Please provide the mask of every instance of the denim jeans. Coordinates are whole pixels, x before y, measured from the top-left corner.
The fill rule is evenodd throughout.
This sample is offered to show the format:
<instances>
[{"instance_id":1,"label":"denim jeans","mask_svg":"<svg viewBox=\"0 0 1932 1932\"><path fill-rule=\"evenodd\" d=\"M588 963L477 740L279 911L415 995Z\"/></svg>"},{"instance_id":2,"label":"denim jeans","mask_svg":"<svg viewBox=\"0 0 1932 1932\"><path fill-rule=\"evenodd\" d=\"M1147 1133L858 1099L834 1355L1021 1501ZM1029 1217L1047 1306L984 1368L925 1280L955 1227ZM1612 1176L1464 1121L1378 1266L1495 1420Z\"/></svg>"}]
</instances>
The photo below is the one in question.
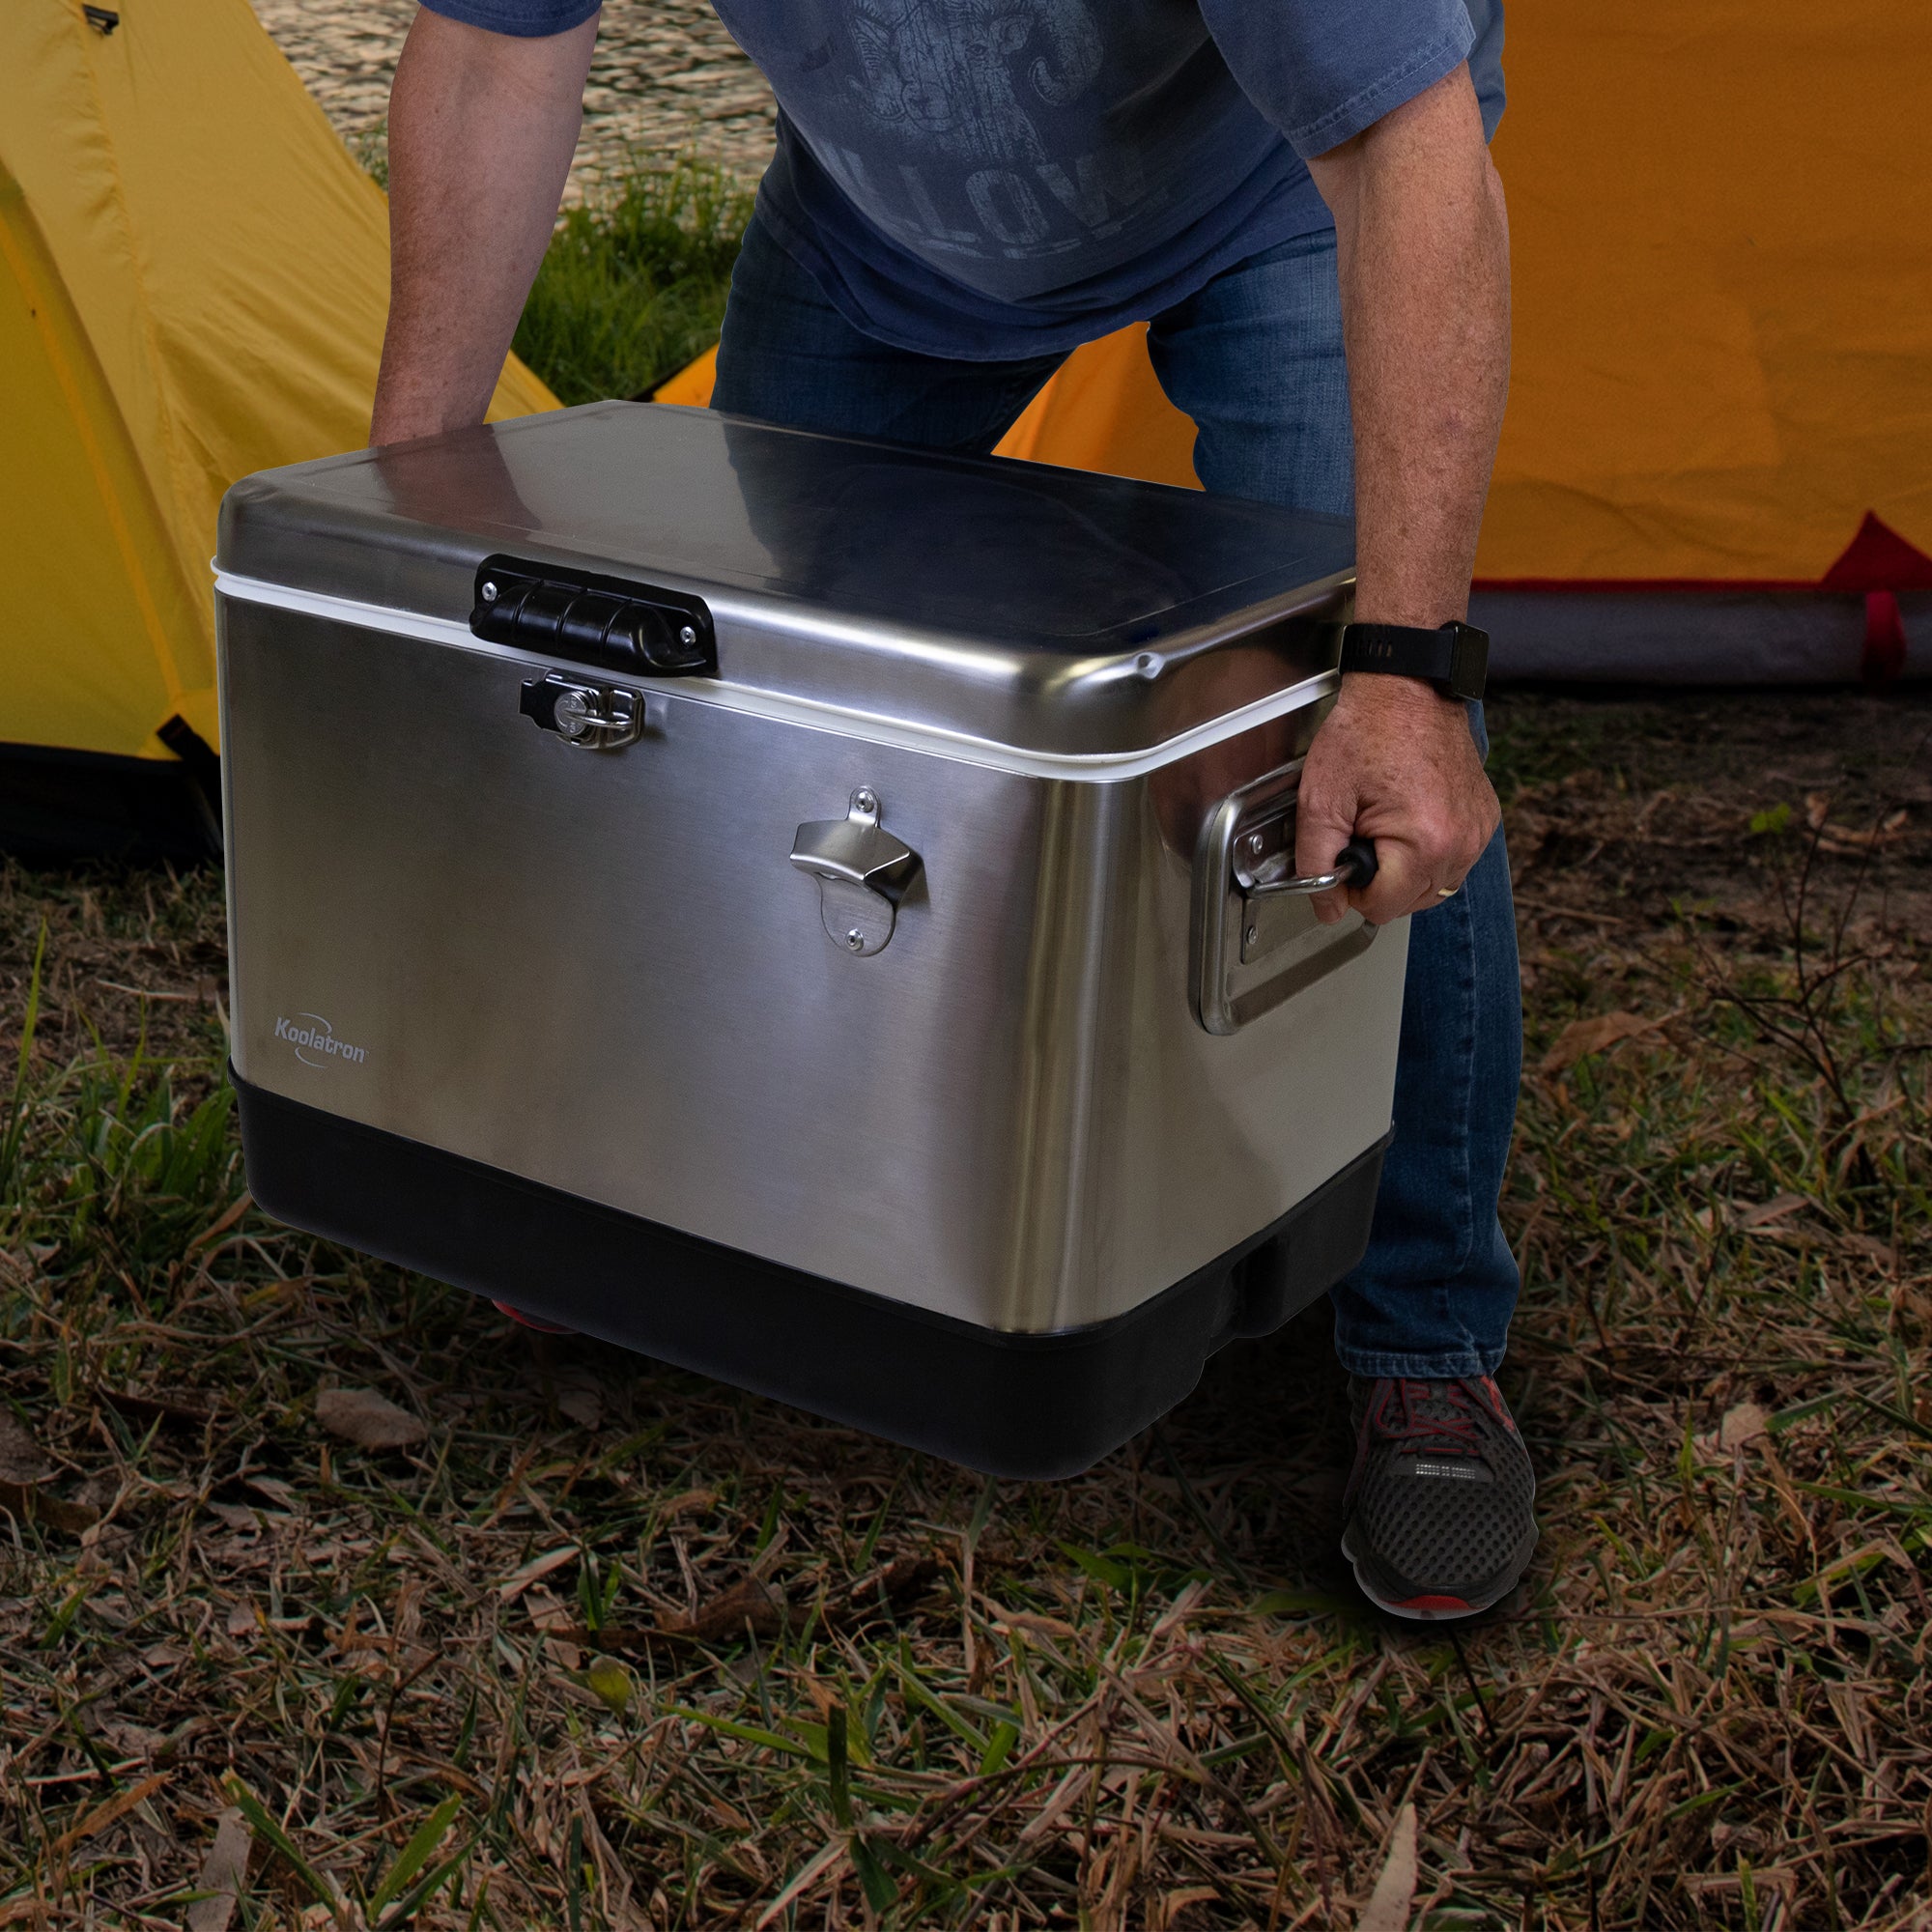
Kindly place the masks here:
<instances>
[{"instance_id":1,"label":"denim jeans","mask_svg":"<svg viewBox=\"0 0 1932 1932\"><path fill-rule=\"evenodd\" d=\"M1455 896L1412 919L1394 1101L1394 1127L1365 1260L1333 1293L1337 1355L1353 1375L1444 1378L1492 1374L1501 1360L1520 1278L1495 1213L1520 1074L1520 981L1509 871L1500 830ZM1237 265L1150 323L1150 356L1169 398L1196 423L1195 469L1206 489L1341 515L1353 510L1352 437L1331 231L1285 243ZM734 273L719 355L715 408L793 427L877 436L960 453L989 452L1064 358L1055 355L1006 362L949 360L892 348L856 331L754 219ZM1471 729L1487 751L1480 707L1471 707Z\"/></svg>"}]
</instances>

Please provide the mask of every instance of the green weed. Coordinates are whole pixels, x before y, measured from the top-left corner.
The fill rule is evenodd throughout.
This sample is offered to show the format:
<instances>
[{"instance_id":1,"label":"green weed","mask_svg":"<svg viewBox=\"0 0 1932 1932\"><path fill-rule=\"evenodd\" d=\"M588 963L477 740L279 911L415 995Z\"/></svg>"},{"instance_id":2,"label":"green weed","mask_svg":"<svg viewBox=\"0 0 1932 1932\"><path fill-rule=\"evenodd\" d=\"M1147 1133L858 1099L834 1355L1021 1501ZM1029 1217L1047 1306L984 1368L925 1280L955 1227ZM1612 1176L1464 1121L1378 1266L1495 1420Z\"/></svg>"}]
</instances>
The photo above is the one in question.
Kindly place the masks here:
<instances>
[{"instance_id":1,"label":"green weed","mask_svg":"<svg viewBox=\"0 0 1932 1932\"><path fill-rule=\"evenodd\" d=\"M514 350L567 404L647 394L717 341L732 269L751 208L751 196L717 169L691 160L666 166L642 163L591 204L566 213L545 255L515 337Z\"/></svg>"}]
</instances>

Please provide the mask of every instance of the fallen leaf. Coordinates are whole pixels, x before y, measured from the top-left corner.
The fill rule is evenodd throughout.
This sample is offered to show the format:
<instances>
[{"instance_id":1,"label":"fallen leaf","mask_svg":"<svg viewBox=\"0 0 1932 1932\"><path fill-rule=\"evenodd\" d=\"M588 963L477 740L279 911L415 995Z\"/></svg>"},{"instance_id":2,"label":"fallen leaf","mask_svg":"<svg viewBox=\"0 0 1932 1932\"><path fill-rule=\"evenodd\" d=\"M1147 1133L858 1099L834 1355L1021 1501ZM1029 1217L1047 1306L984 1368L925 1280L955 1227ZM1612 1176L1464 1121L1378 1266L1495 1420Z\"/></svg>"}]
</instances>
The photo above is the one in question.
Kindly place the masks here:
<instances>
[{"instance_id":1,"label":"fallen leaf","mask_svg":"<svg viewBox=\"0 0 1932 1932\"><path fill-rule=\"evenodd\" d=\"M1417 1878L1417 1819L1412 1803L1403 1806L1391 1834L1387 1856L1371 1896L1358 1920L1356 1932L1406 1932Z\"/></svg>"},{"instance_id":2,"label":"fallen leaf","mask_svg":"<svg viewBox=\"0 0 1932 1932\"><path fill-rule=\"evenodd\" d=\"M1676 1016L1675 1012L1647 1020L1627 1011L1620 1010L1575 1020L1564 1028L1540 1064L1540 1071L1546 1075L1563 1071L1584 1057L1605 1050L1624 1040L1658 1029Z\"/></svg>"},{"instance_id":3,"label":"fallen leaf","mask_svg":"<svg viewBox=\"0 0 1932 1932\"><path fill-rule=\"evenodd\" d=\"M55 1473L54 1466L46 1458L30 1433L12 1414L0 1413L0 1479L20 1485L34 1485L44 1481Z\"/></svg>"},{"instance_id":4,"label":"fallen leaf","mask_svg":"<svg viewBox=\"0 0 1932 1932\"><path fill-rule=\"evenodd\" d=\"M1732 1218L1735 1226L1746 1229L1761 1227L1810 1205L1808 1197L1793 1193L1784 1193L1768 1202L1756 1204L1734 1209Z\"/></svg>"},{"instance_id":5,"label":"fallen leaf","mask_svg":"<svg viewBox=\"0 0 1932 1932\"><path fill-rule=\"evenodd\" d=\"M37 1521L68 1534L80 1535L99 1521L99 1512L90 1506L62 1499L36 1486L0 1479L0 1513L9 1514L21 1523Z\"/></svg>"},{"instance_id":6,"label":"fallen leaf","mask_svg":"<svg viewBox=\"0 0 1932 1932\"><path fill-rule=\"evenodd\" d=\"M245 1189L239 1199L218 1218L189 1242L186 1251L190 1255L216 1240L234 1227L253 1205L252 1196Z\"/></svg>"},{"instance_id":7,"label":"fallen leaf","mask_svg":"<svg viewBox=\"0 0 1932 1932\"><path fill-rule=\"evenodd\" d=\"M166 1734L142 1725L122 1720L103 1723L100 1734L121 1758L153 1758L168 1743Z\"/></svg>"},{"instance_id":8,"label":"fallen leaf","mask_svg":"<svg viewBox=\"0 0 1932 1932\"><path fill-rule=\"evenodd\" d=\"M1876 1237L1858 1233L1846 1233L1837 1236L1840 1242L1866 1256L1889 1272L1896 1272L1898 1262L1897 1252L1891 1245Z\"/></svg>"},{"instance_id":9,"label":"fallen leaf","mask_svg":"<svg viewBox=\"0 0 1932 1932\"><path fill-rule=\"evenodd\" d=\"M200 1868L194 1889L205 1894L189 1906L186 1918L187 1932L226 1932L237 1904L237 1895L245 1873L252 1843L250 1831L238 1810L228 1809L221 1813L215 1839Z\"/></svg>"},{"instance_id":10,"label":"fallen leaf","mask_svg":"<svg viewBox=\"0 0 1932 1932\"><path fill-rule=\"evenodd\" d=\"M755 1634L763 1635L797 1626L801 1617L754 1578L733 1586L701 1607L695 1618L671 1620L649 1628L608 1625L595 1632L582 1626L558 1627L533 1615L532 1621L553 1636L593 1649L646 1651L653 1643L705 1644L741 1635L748 1616ZM929 1555L901 1556L818 1605L810 1615L817 1632L835 1632L852 1627L924 1594L939 1577L943 1567ZM1031 1626L1050 1626L1061 1634L1073 1635L1072 1627L1048 1618L1015 1618Z\"/></svg>"},{"instance_id":11,"label":"fallen leaf","mask_svg":"<svg viewBox=\"0 0 1932 1932\"><path fill-rule=\"evenodd\" d=\"M594 1430L601 1424L603 1408L602 1397L596 1389L587 1387L574 1387L563 1392L556 1401L559 1411L587 1430Z\"/></svg>"},{"instance_id":12,"label":"fallen leaf","mask_svg":"<svg viewBox=\"0 0 1932 1932\"><path fill-rule=\"evenodd\" d=\"M213 1408L133 1392L98 1387L93 1392L98 1401L133 1420L172 1422L193 1427L204 1427L215 1419Z\"/></svg>"},{"instance_id":13,"label":"fallen leaf","mask_svg":"<svg viewBox=\"0 0 1932 1932\"><path fill-rule=\"evenodd\" d=\"M1176 1917L1192 1905L1218 1900L1221 1896L1219 1889L1210 1886L1190 1886L1168 1891L1160 1896L1160 1923L1171 1924Z\"/></svg>"},{"instance_id":14,"label":"fallen leaf","mask_svg":"<svg viewBox=\"0 0 1932 1932\"><path fill-rule=\"evenodd\" d=\"M748 1579L730 1587L700 1606L693 1617L665 1625L664 1635L707 1644L742 1636L748 1624L756 1635L775 1634L784 1620L783 1606L761 1582Z\"/></svg>"},{"instance_id":15,"label":"fallen leaf","mask_svg":"<svg viewBox=\"0 0 1932 1932\"><path fill-rule=\"evenodd\" d=\"M137 1784L96 1805L77 1822L55 1840L54 1851L57 1858L102 1832L140 1804L168 1781L173 1773L161 1772L150 1776Z\"/></svg>"},{"instance_id":16,"label":"fallen leaf","mask_svg":"<svg viewBox=\"0 0 1932 1932\"><path fill-rule=\"evenodd\" d=\"M1766 1435L1767 1413L1758 1404L1747 1402L1733 1406L1723 1416L1719 1433L1719 1446L1725 1451L1733 1451Z\"/></svg>"},{"instance_id":17,"label":"fallen leaf","mask_svg":"<svg viewBox=\"0 0 1932 1932\"><path fill-rule=\"evenodd\" d=\"M1073 1626L1060 1619L1041 1613L1012 1610L993 1604L997 1628L1035 1633L1056 1638L1074 1638L1079 1634Z\"/></svg>"},{"instance_id":18,"label":"fallen leaf","mask_svg":"<svg viewBox=\"0 0 1932 1932\"><path fill-rule=\"evenodd\" d=\"M579 1556L580 1550L573 1545L545 1552L531 1559L502 1582L498 1588L499 1601L507 1605L537 1581Z\"/></svg>"},{"instance_id":19,"label":"fallen leaf","mask_svg":"<svg viewBox=\"0 0 1932 1932\"><path fill-rule=\"evenodd\" d=\"M371 1389L326 1389L318 1395L316 1406L317 1419L331 1433L367 1449L404 1448L423 1440L427 1435L425 1424Z\"/></svg>"}]
</instances>

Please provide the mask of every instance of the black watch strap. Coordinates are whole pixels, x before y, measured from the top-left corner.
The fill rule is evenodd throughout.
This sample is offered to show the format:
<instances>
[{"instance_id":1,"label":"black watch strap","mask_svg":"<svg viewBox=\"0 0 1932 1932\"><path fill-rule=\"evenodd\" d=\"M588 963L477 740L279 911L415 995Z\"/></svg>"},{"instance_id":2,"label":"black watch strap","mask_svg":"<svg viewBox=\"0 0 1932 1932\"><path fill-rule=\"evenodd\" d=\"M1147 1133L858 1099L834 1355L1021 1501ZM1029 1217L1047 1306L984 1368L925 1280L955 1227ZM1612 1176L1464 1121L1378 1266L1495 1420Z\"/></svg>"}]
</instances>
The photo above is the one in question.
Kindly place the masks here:
<instances>
[{"instance_id":1,"label":"black watch strap","mask_svg":"<svg viewBox=\"0 0 1932 1932\"><path fill-rule=\"evenodd\" d=\"M1339 668L1345 673L1356 671L1413 677L1432 683L1446 696L1466 700L1481 699L1485 689L1490 639L1488 633L1463 622L1453 621L1435 630L1378 623L1351 623L1344 627Z\"/></svg>"}]
</instances>

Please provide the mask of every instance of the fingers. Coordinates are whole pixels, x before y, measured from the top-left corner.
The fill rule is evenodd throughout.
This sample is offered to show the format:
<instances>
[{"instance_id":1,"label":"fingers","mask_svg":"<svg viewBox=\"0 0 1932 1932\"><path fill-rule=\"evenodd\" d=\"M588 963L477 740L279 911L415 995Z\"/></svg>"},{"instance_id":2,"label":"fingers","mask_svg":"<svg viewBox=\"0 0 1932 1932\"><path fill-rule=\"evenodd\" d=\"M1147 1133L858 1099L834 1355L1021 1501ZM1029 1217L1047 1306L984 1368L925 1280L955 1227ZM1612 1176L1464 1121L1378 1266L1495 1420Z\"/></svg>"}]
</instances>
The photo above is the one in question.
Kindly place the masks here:
<instances>
[{"instance_id":1,"label":"fingers","mask_svg":"<svg viewBox=\"0 0 1932 1932\"><path fill-rule=\"evenodd\" d=\"M1331 924L1351 908L1376 924L1436 907L1457 889L1486 848L1500 812L1460 706L1443 706L1429 693L1421 708L1381 687L1406 685L1407 680L1372 679L1354 694L1348 689L1315 736L1302 770L1296 810L1296 869L1305 875L1331 871L1344 845L1354 836L1375 841L1378 872L1368 885L1323 893L1311 900L1318 919Z\"/></svg>"},{"instance_id":2,"label":"fingers","mask_svg":"<svg viewBox=\"0 0 1932 1932\"><path fill-rule=\"evenodd\" d=\"M1336 794L1323 781L1325 774L1318 767L1312 751L1298 790L1295 825L1295 870L1305 877L1335 871L1337 857L1353 834L1356 801L1348 791ZM1327 925L1342 920L1350 909L1352 895L1344 887L1313 895L1309 901L1318 921Z\"/></svg>"},{"instance_id":3,"label":"fingers","mask_svg":"<svg viewBox=\"0 0 1932 1932\"><path fill-rule=\"evenodd\" d=\"M1407 837L1385 837L1377 840L1378 867L1371 886L1349 892L1348 902L1372 923L1381 924L1436 903L1437 863L1427 850Z\"/></svg>"}]
</instances>

